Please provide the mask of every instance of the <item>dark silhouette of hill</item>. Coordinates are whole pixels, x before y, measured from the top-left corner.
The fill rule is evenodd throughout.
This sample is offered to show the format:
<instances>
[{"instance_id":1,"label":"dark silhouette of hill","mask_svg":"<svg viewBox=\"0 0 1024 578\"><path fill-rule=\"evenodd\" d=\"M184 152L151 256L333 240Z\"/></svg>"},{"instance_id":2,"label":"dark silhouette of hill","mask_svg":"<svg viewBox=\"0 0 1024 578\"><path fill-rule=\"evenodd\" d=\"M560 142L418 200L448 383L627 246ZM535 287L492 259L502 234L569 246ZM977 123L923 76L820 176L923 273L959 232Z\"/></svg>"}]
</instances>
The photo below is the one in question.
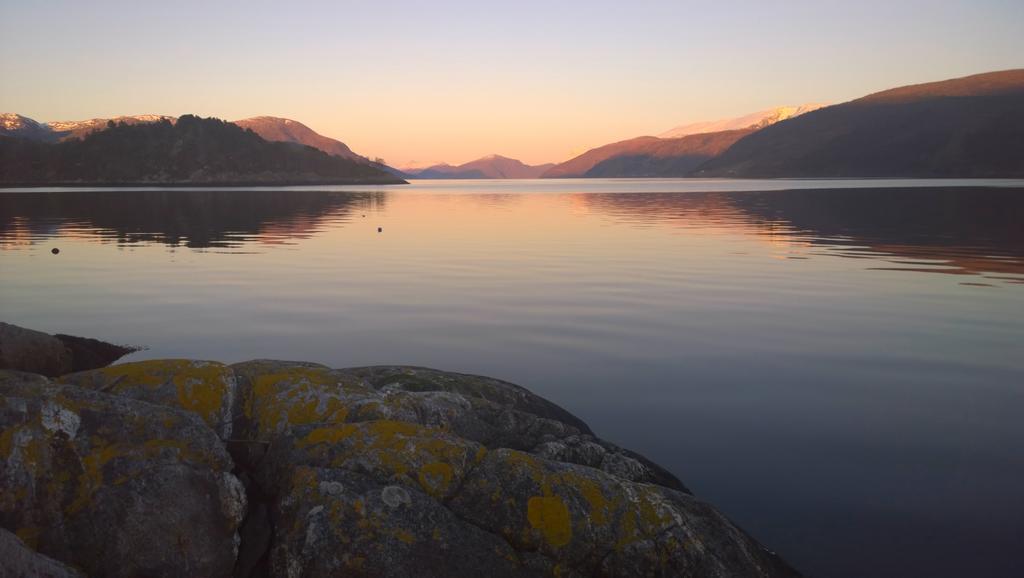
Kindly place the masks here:
<instances>
[{"instance_id":1,"label":"dark silhouette of hill","mask_svg":"<svg viewBox=\"0 0 1024 578\"><path fill-rule=\"evenodd\" d=\"M742 177L1024 177L1024 68L891 89L845 103L823 108L767 127L741 139L721 155L707 162L694 172L694 176Z\"/></svg>"},{"instance_id":2,"label":"dark silhouette of hill","mask_svg":"<svg viewBox=\"0 0 1024 578\"><path fill-rule=\"evenodd\" d=\"M0 185L32 185L55 184L86 185L159 184L163 185L294 184L397 183L405 182L373 166L328 154L312 147L282 142L268 142L251 131L222 120L185 115L172 124L169 120L140 124L110 123L106 129L89 133L86 137L52 144L24 139L0 137Z\"/></svg>"}]
</instances>

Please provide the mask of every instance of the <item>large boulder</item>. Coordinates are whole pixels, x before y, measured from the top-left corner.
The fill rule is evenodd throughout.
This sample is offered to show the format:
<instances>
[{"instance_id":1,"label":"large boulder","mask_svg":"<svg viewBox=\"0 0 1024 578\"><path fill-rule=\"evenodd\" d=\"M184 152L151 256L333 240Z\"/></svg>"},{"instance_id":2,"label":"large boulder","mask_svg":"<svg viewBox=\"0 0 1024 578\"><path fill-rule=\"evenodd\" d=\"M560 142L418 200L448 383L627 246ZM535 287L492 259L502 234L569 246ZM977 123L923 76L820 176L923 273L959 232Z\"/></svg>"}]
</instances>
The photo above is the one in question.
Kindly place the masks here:
<instances>
[{"instance_id":1,"label":"large boulder","mask_svg":"<svg viewBox=\"0 0 1024 578\"><path fill-rule=\"evenodd\" d=\"M53 377L71 372L103 367L132 352L135 348L116 345L93 339L60 334L52 335L6 323L0 322L0 369L6 369L30 372Z\"/></svg>"},{"instance_id":2,"label":"large boulder","mask_svg":"<svg viewBox=\"0 0 1024 578\"><path fill-rule=\"evenodd\" d=\"M0 527L16 532L28 545L45 555L83 569L90 576L126 577L139 576L228 576L232 571L238 546L237 532L247 504L243 486L231 472L234 464L220 440L200 418L189 412L68 385L53 384L42 376L0 370L0 488Z\"/></svg>"},{"instance_id":3,"label":"large boulder","mask_svg":"<svg viewBox=\"0 0 1024 578\"><path fill-rule=\"evenodd\" d=\"M183 360L161 360L127 364L64 376L58 385L28 374L10 374L0 383L1 483L16 490L0 502L0 526L15 531L40 552L102 576L194 574L207 576L266 577L390 576L419 578L472 574L500 576L794 576L793 570L705 502L693 496L675 476L641 456L599 438L577 416L519 386L490 378L412 367L331 368L311 363L259 360L231 365Z\"/></svg>"},{"instance_id":4,"label":"large boulder","mask_svg":"<svg viewBox=\"0 0 1024 578\"><path fill-rule=\"evenodd\" d=\"M795 572L706 503L692 496L674 476L643 458L597 438L580 419L520 387L488 378L407 367L338 369L265 360L235 365L251 436L266 445L252 465L251 485L265 498L274 537L263 542L270 575L322 577L342 575L445 576L471 572L499 576L625 576L642 575L717 576L795 576Z\"/></svg>"}]
</instances>

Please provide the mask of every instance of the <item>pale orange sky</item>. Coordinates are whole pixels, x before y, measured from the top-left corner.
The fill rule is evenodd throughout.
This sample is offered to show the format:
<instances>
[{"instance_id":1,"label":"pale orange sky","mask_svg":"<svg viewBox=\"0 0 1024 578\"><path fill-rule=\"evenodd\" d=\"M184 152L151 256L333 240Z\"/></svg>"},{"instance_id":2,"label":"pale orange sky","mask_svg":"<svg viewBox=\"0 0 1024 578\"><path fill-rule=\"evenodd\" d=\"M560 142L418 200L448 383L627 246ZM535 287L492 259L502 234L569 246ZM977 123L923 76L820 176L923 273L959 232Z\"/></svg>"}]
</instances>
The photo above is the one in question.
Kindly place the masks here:
<instances>
[{"instance_id":1,"label":"pale orange sky","mask_svg":"<svg viewBox=\"0 0 1024 578\"><path fill-rule=\"evenodd\" d=\"M41 121L70 120L144 113L213 116L230 120L261 115L292 117L370 157L381 157L393 165L460 163L496 152L534 164L563 161L588 148L631 137L659 133L683 123L735 116L775 106L815 102L839 102L889 87L1022 66L1024 3L1018 0L794 1L783 4L749 1L542 2L488 3L464 0L441 3L381 2L212 3L187 0L167 4L101 0L94 2L1 2L0 12L0 112L16 112Z\"/></svg>"}]
</instances>

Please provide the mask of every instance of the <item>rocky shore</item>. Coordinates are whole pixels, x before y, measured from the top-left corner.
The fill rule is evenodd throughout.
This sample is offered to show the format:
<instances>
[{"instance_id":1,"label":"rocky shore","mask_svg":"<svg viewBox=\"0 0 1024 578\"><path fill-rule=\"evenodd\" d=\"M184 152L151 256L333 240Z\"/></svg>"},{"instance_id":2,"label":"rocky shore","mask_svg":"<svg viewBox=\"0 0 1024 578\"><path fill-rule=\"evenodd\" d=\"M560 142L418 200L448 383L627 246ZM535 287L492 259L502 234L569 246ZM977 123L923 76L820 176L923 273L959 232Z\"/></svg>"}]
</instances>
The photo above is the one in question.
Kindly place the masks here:
<instances>
[{"instance_id":1,"label":"rocky shore","mask_svg":"<svg viewBox=\"0 0 1024 578\"><path fill-rule=\"evenodd\" d=\"M217 577L436 576L796 576L796 572L706 503L693 496L675 476L641 456L596 437L585 423L560 407L516 385L494 379L414 367L331 368L313 363L261 360L228 365L210 361L156 359L64 374L54 378L12 369L0 370L0 576L213 576Z\"/></svg>"}]
</instances>

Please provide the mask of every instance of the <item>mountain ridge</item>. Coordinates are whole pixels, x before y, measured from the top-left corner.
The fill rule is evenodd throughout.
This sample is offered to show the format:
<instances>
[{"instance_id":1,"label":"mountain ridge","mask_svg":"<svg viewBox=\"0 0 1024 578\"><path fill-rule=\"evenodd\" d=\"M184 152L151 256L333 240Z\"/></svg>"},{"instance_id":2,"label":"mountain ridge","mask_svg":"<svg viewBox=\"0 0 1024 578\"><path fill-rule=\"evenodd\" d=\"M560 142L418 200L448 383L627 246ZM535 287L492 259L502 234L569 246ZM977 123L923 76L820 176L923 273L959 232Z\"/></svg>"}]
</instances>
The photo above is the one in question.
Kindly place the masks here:
<instances>
[{"instance_id":1,"label":"mountain ridge","mask_svg":"<svg viewBox=\"0 0 1024 578\"><path fill-rule=\"evenodd\" d=\"M335 156L305 145L268 141L249 130L223 120L184 115L172 123L168 118L153 122L109 124L106 129L89 132L85 137L52 142L0 135L0 184L7 186L60 185L129 185L148 184L171 185L210 185L400 183L405 182L374 166Z\"/></svg>"},{"instance_id":2,"label":"mountain ridge","mask_svg":"<svg viewBox=\"0 0 1024 578\"><path fill-rule=\"evenodd\" d=\"M455 166L445 163L437 164L421 169L405 169L411 178L436 179L523 179L538 178L552 166L552 164L528 165L519 160L496 154L492 154Z\"/></svg>"},{"instance_id":3,"label":"mountain ridge","mask_svg":"<svg viewBox=\"0 0 1024 578\"><path fill-rule=\"evenodd\" d=\"M813 178L918 177L1024 177L1024 69L1013 69L888 89L792 118L748 135L694 172L692 176L747 178L803 177Z\"/></svg>"},{"instance_id":4,"label":"mountain ridge","mask_svg":"<svg viewBox=\"0 0 1024 578\"><path fill-rule=\"evenodd\" d=\"M638 177L683 177L706 161L721 153L746 134L770 125L820 108L819 103L793 106L782 106L730 118L680 125L657 136L642 136L615 142L593 148L567 161L557 164L543 174L543 178Z\"/></svg>"},{"instance_id":5,"label":"mountain ridge","mask_svg":"<svg viewBox=\"0 0 1024 578\"><path fill-rule=\"evenodd\" d=\"M699 122L680 125L658 135L659 138L676 138L690 135L743 129L758 129L829 105L818 103L806 103L808 104L775 107L739 116Z\"/></svg>"},{"instance_id":6,"label":"mountain ridge","mask_svg":"<svg viewBox=\"0 0 1024 578\"><path fill-rule=\"evenodd\" d=\"M232 123L252 131L268 141L291 142L311 146L332 155L368 163L372 162L367 158L352 151L350 147L341 141L318 133L306 125L298 121L286 118L264 115L231 121Z\"/></svg>"}]
</instances>

